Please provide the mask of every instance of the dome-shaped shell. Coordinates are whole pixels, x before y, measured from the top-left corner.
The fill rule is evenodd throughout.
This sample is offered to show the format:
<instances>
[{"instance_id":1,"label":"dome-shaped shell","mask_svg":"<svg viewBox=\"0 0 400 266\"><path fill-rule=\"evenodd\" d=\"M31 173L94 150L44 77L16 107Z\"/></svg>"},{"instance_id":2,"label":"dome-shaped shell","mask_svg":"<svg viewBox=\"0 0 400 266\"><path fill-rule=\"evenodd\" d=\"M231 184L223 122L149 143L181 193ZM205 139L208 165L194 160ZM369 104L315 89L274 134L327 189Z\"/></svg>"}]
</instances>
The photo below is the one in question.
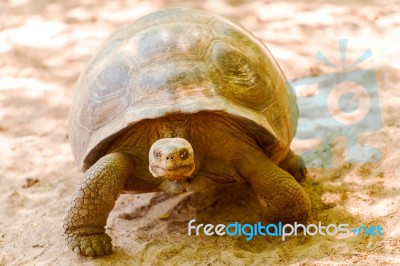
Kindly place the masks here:
<instances>
[{"instance_id":1,"label":"dome-shaped shell","mask_svg":"<svg viewBox=\"0 0 400 266\"><path fill-rule=\"evenodd\" d=\"M272 56L262 43L246 30L222 17L202 11L184 8L175 8L152 13L117 31L107 39L95 56L89 62L79 79L75 97L71 111L69 133L72 149L78 165L84 170L91 166L99 157L102 149L106 147L110 137L141 120L161 117L174 112L193 113L204 111L217 111L249 119L264 128L276 138L273 145L272 160L277 163L286 155L297 126L298 109L293 91L287 84L285 77Z\"/></svg>"}]
</instances>

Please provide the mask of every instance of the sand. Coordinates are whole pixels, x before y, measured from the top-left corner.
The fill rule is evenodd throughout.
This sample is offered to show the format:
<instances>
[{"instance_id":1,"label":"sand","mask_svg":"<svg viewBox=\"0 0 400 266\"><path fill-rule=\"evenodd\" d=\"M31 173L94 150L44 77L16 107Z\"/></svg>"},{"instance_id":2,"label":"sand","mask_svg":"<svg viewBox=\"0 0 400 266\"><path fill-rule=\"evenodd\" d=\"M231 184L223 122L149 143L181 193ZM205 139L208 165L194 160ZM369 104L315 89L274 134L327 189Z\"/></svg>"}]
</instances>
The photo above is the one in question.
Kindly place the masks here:
<instances>
[{"instance_id":1,"label":"sand","mask_svg":"<svg viewBox=\"0 0 400 266\"><path fill-rule=\"evenodd\" d=\"M400 118L398 109L400 105L400 45L400 1L385 1L384 5L376 1L349 1L345 3L330 1L139 1L41 1L15 0L0 3L0 152L0 265L230 265L400 265L400 173L399 166ZM327 163L320 158L332 158L332 168L309 168L307 180L302 184L311 197L313 206L309 223L348 224L351 228L362 226L382 226L384 236L293 236L283 241L277 237L257 237L247 242L245 237L191 236L187 236L187 222L195 218L197 223L264 222L257 200L248 187L236 186L210 190L200 194L173 197L163 194L121 195L108 220L107 231L113 239L114 253L106 257L93 259L77 256L66 247L62 235L61 222L67 205L83 176L78 170L71 153L67 135L67 119L76 80L85 63L105 38L117 27L152 11L171 6L188 6L216 12L236 20L265 42L290 80L331 75L342 71L337 39L348 38L347 67L369 48L374 55L348 71L373 70L377 81L377 96L370 101L379 100L379 117L383 123L372 130L357 131L359 142L379 149L380 157L373 163L352 163L347 160L346 137L335 136L326 150L308 160L309 164ZM318 125L314 116L305 114L300 132L307 137L293 141L292 147L298 153L310 150L319 140L311 137L317 130L323 140L332 132L321 127L314 128L307 125ZM319 50L339 68L325 65L314 58ZM318 92L310 86L303 94L313 97Z\"/></svg>"}]
</instances>

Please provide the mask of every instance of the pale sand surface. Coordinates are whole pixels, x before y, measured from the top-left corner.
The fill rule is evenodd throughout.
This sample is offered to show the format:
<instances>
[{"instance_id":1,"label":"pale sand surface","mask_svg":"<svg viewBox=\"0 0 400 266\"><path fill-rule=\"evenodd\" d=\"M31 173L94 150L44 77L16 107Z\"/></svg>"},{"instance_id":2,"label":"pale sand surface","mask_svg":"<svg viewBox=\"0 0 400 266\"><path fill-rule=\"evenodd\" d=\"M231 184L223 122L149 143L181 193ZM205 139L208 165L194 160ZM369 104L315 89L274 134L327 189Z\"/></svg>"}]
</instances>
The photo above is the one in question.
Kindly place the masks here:
<instances>
[{"instance_id":1,"label":"pale sand surface","mask_svg":"<svg viewBox=\"0 0 400 266\"><path fill-rule=\"evenodd\" d=\"M377 265L400 265L400 113L400 2L392 1L289 1L98 1L42 1L15 0L0 2L0 265L178 265ZM334 167L325 169L310 169L307 180L303 184L312 199L313 207L310 223L348 223L351 227L379 225L384 228L384 236L360 236L350 235L346 237L324 236L290 237L285 241L272 237L257 237L247 242L244 237L227 237L187 236L187 222L195 217L197 223L250 222L259 220L258 203L248 188L234 187L220 191L211 190L199 195L172 197L162 194L121 195L108 221L107 230L113 239L114 253L110 256L96 259L79 257L66 248L62 235L61 222L65 208L83 176L78 170L71 153L67 137L67 119L76 80L81 69L103 40L117 27L155 10L174 6L188 6L216 12L238 21L266 43L289 79L337 72L342 70L323 65L313 57L320 50L335 64L340 65L338 38L349 38L347 58L352 63L369 47L374 56L354 68L376 70L382 126L379 130L359 134L360 142L377 147L382 155L378 163L359 164L346 162L345 137L334 138L332 148ZM307 149L313 142L294 141L293 148L298 152Z\"/></svg>"}]
</instances>

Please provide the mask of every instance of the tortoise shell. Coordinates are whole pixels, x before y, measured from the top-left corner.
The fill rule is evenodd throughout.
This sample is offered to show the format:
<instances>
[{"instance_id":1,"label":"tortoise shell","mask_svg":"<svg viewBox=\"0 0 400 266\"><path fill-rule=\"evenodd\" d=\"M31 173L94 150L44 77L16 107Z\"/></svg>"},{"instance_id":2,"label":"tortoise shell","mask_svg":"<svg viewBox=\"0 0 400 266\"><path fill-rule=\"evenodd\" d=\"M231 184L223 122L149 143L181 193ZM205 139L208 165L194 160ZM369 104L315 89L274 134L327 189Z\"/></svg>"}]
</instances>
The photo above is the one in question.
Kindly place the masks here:
<instances>
[{"instance_id":1,"label":"tortoise shell","mask_svg":"<svg viewBox=\"0 0 400 266\"><path fill-rule=\"evenodd\" d=\"M78 83L70 115L69 136L74 156L80 168L86 170L99 159L110 141L128 127L134 126L140 120L158 118L172 113L221 112L254 122L274 137L271 154L271 160L277 163L285 157L297 126L298 110L294 92L287 83L284 75L266 47L249 32L225 18L199 10L184 8L174 8L156 12L141 18L111 35L92 58L81 74Z\"/></svg>"}]
</instances>

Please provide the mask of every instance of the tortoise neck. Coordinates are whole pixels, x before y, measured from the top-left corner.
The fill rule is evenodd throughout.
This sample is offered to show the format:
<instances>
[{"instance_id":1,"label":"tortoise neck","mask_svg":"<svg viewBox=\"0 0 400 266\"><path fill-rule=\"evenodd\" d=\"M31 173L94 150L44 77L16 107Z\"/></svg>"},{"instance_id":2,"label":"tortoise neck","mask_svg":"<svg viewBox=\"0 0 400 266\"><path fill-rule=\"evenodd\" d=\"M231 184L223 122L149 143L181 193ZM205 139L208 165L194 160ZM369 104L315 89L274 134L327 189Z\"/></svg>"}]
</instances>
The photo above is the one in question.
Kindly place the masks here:
<instances>
[{"instance_id":1,"label":"tortoise neck","mask_svg":"<svg viewBox=\"0 0 400 266\"><path fill-rule=\"evenodd\" d=\"M157 130L159 138L175 138L179 137L180 138L187 139L188 132L190 129L191 120L189 115L183 114L173 114L175 115L170 115L160 119L160 123L157 126Z\"/></svg>"}]
</instances>

